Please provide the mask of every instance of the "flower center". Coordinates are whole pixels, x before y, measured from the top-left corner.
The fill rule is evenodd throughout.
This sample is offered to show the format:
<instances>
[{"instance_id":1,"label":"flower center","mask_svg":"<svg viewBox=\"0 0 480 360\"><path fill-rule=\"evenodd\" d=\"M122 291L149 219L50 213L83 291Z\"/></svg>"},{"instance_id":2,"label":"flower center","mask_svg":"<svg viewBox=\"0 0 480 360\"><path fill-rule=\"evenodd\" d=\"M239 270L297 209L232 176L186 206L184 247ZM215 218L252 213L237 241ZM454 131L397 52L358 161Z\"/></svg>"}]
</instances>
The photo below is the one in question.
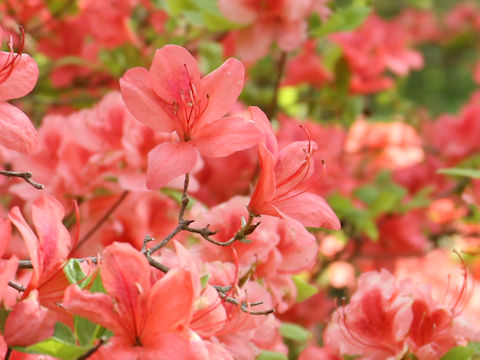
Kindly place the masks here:
<instances>
[{"instance_id":1,"label":"flower center","mask_svg":"<svg viewBox=\"0 0 480 360\"><path fill-rule=\"evenodd\" d=\"M13 40L11 36L8 42L9 53L4 63L0 67L0 84L3 84L11 75L15 67L20 60L21 55L24 47L25 39L25 35L23 27L20 27L21 35L21 41L20 46L17 53L14 52L13 47Z\"/></svg>"}]
</instances>

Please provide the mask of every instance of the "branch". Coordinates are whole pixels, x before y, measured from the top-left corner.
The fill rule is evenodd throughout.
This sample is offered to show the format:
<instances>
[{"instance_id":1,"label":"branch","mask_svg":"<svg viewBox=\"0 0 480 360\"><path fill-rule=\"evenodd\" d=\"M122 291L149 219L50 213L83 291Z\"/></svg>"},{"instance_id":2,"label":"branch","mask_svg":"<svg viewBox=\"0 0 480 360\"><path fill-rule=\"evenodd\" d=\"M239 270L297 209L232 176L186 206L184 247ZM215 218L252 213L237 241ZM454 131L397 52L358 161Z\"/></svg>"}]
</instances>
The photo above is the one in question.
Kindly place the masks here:
<instances>
[{"instance_id":1,"label":"branch","mask_svg":"<svg viewBox=\"0 0 480 360\"><path fill-rule=\"evenodd\" d=\"M77 250L96 232L109 218L113 213L120 205L122 203L129 193L129 191L125 190L113 205L107 211L99 221L80 239L77 245L76 250Z\"/></svg>"},{"instance_id":2,"label":"branch","mask_svg":"<svg viewBox=\"0 0 480 360\"><path fill-rule=\"evenodd\" d=\"M284 72L287 58L287 54L286 52L282 52L277 64L277 76L275 80L273 97L267 114L269 119L273 118L275 115L277 111L278 105L278 95L280 84L280 82Z\"/></svg>"},{"instance_id":3,"label":"branch","mask_svg":"<svg viewBox=\"0 0 480 360\"><path fill-rule=\"evenodd\" d=\"M9 280L8 285L11 287L20 292L23 292L27 289L25 287L19 284L15 283L11 281L10 282Z\"/></svg>"},{"instance_id":4,"label":"branch","mask_svg":"<svg viewBox=\"0 0 480 360\"><path fill-rule=\"evenodd\" d=\"M252 307L263 304L263 301L254 302L250 303L244 301L240 302L236 299L227 295L226 293L231 290L231 286L224 287L215 285L214 287L217 291L219 295L224 301L239 307L241 311L251 315L267 315L275 312L274 308L262 311L253 311L249 309Z\"/></svg>"},{"instance_id":5,"label":"branch","mask_svg":"<svg viewBox=\"0 0 480 360\"><path fill-rule=\"evenodd\" d=\"M91 349L88 351L83 355L77 358L77 360L84 360L88 358L96 352L105 342L106 341L102 338L101 338L96 346Z\"/></svg>"},{"instance_id":6,"label":"branch","mask_svg":"<svg viewBox=\"0 0 480 360\"><path fill-rule=\"evenodd\" d=\"M2 175L8 177L15 177L24 179L24 180L35 188L40 190L45 188L45 186L32 180L32 176L33 176L31 172L18 172L14 171L0 170L0 175Z\"/></svg>"}]
</instances>

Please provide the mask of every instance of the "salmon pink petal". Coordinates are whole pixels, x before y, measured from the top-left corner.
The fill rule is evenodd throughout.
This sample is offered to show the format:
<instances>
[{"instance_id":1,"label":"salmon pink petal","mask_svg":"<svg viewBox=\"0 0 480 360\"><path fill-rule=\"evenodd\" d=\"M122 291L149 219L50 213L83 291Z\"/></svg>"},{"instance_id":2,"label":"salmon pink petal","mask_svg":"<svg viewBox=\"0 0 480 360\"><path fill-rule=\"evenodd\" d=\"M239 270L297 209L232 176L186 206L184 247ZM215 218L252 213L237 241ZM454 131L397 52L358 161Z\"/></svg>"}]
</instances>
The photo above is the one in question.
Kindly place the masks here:
<instances>
[{"instance_id":1,"label":"salmon pink petal","mask_svg":"<svg viewBox=\"0 0 480 360\"><path fill-rule=\"evenodd\" d=\"M65 211L61 203L51 195L44 195L35 201L32 207L32 220L35 226L36 232L38 236L41 252L43 268L43 273L46 274L51 270L58 267L68 256L71 244L70 236L68 231L63 224L62 221Z\"/></svg>"},{"instance_id":2,"label":"salmon pink petal","mask_svg":"<svg viewBox=\"0 0 480 360\"><path fill-rule=\"evenodd\" d=\"M210 157L225 157L237 151L246 149L254 146L258 144L261 138L261 132L253 121L245 121L245 119L238 117L226 117L210 123L206 126L199 128L194 135L193 140L197 149L203 156Z\"/></svg>"},{"instance_id":3,"label":"salmon pink petal","mask_svg":"<svg viewBox=\"0 0 480 360\"><path fill-rule=\"evenodd\" d=\"M0 259L0 303L3 299L4 292L10 280L14 279L17 270L18 262L18 258L13 256L8 260Z\"/></svg>"},{"instance_id":4,"label":"salmon pink petal","mask_svg":"<svg viewBox=\"0 0 480 360\"><path fill-rule=\"evenodd\" d=\"M122 96L128 110L137 120L152 129L161 132L172 132L175 128L165 110L166 103L163 103L154 92L150 84L149 77L149 72L143 68L138 67L128 70L120 80L120 84Z\"/></svg>"},{"instance_id":5,"label":"salmon pink petal","mask_svg":"<svg viewBox=\"0 0 480 360\"><path fill-rule=\"evenodd\" d=\"M185 174L192 170L196 164L198 155L196 149L188 142L182 142L173 144L168 142L157 145L148 155L148 163L146 185L148 189L158 189L164 186L177 177Z\"/></svg>"},{"instance_id":6,"label":"salmon pink petal","mask_svg":"<svg viewBox=\"0 0 480 360\"><path fill-rule=\"evenodd\" d=\"M114 303L108 295L101 293L92 293L80 289L77 285L73 284L68 287L65 291L65 295L62 304L63 308L74 314L87 319L104 327L112 331L117 335L119 333L126 334L126 329L122 329L122 324L118 322L117 318L122 315L113 313Z\"/></svg>"},{"instance_id":7,"label":"salmon pink petal","mask_svg":"<svg viewBox=\"0 0 480 360\"><path fill-rule=\"evenodd\" d=\"M114 298L118 305L120 312L135 314L135 308L139 305L141 295L150 292L150 269L149 264L145 256L135 249L128 243L122 243L116 242L106 248L103 255L103 263L101 271L101 277L104 287L108 294Z\"/></svg>"},{"instance_id":8,"label":"salmon pink petal","mask_svg":"<svg viewBox=\"0 0 480 360\"><path fill-rule=\"evenodd\" d=\"M236 59L231 58L226 61L217 69L206 76L201 81L201 90L199 99L208 98L208 103L202 115L205 123L218 119L230 110L234 104L243 89L244 79L244 67L242 63Z\"/></svg>"},{"instance_id":9,"label":"salmon pink petal","mask_svg":"<svg viewBox=\"0 0 480 360\"><path fill-rule=\"evenodd\" d=\"M270 151L266 147L264 143L260 143L258 147L259 157L259 163L261 170L258 182L252 195L248 207L252 211L257 214L267 214L263 210L267 202L271 201L275 193L276 183L274 172L275 159Z\"/></svg>"},{"instance_id":10,"label":"salmon pink petal","mask_svg":"<svg viewBox=\"0 0 480 360\"><path fill-rule=\"evenodd\" d=\"M33 267L33 274L29 285L36 286L33 284L38 284L39 279L42 272L43 266L39 260L39 245L38 240L35 234L25 220L18 207L13 207L9 214L9 218L15 226L16 226L25 242L26 247Z\"/></svg>"},{"instance_id":11,"label":"salmon pink petal","mask_svg":"<svg viewBox=\"0 0 480 360\"><path fill-rule=\"evenodd\" d=\"M189 271L192 279L192 283L194 288L194 296L196 297L200 295L201 285L198 277L198 273L197 266L192 256L185 247L176 241L175 240L174 246L175 244L175 249L177 254L179 265L183 268Z\"/></svg>"},{"instance_id":12,"label":"salmon pink petal","mask_svg":"<svg viewBox=\"0 0 480 360\"><path fill-rule=\"evenodd\" d=\"M193 57L185 48L175 45L167 45L156 51L150 70L150 84L156 94L170 105L175 101L182 102L180 98L182 95L186 95L191 88L199 89L200 79L200 74L196 60Z\"/></svg>"},{"instance_id":13,"label":"salmon pink petal","mask_svg":"<svg viewBox=\"0 0 480 360\"><path fill-rule=\"evenodd\" d=\"M306 40L307 36L307 26L306 22L301 20L300 20L290 22L281 24L283 25L278 29L277 39L278 45L281 49L288 52L296 49Z\"/></svg>"},{"instance_id":14,"label":"salmon pink petal","mask_svg":"<svg viewBox=\"0 0 480 360\"><path fill-rule=\"evenodd\" d=\"M244 61L253 62L265 56L268 52L274 36L274 29L270 26L263 26L257 23L245 29L239 30L236 40L236 54ZM251 40L255 38L255 42Z\"/></svg>"},{"instance_id":15,"label":"salmon pink petal","mask_svg":"<svg viewBox=\"0 0 480 360\"><path fill-rule=\"evenodd\" d=\"M8 246L10 241L11 231L11 224L9 220L8 219L2 220L4 219L0 219L0 258L2 258L4 253Z\"/></svg>"},{"instance_id":16,"label":"salmon pink petal","mask_svg":"<svg viewBox=\"0 0 480 360\"><path fill-rule=\"evenodd\" d=\"M251 118L256 124L263 132L263 136L264 136L263 140L265 143L267 149L272 153L274 158L276 158L278 151L278 143L273 129L271 123L263 111L259 108L255 106L251 106L248 108Z\"/></svg>"},{"instance_id":17,"label":"salmon pink petal","mask_svg":"<svg viewBox=\"0 0 480 360\"><path fill-rule=\"evenodd\" d=\"M310 193L302 193L281 201L275 202L274 206L286 217L290 217L299 221L305 226L310 227L321 227L338 230L341 226L338 218L324 199L316 194Z\"/></svg>"},{"instance_id":18,"label":"salmon pink petal","mask_svg":"<svg viewBox=\"0 0 480 360\"><path fill-rule=\"evenodd\" d=\"M16 304L8 316L5 324L4 335L6 341L9 346L28 346L37 343L46 339L53 335L56 318L55 314L47 309L41 306L37 298L37 292L33 291L27 299L23 300Z\"/></svg>"},{"instance_id":19,"label":"salmon pink petal","mask_svg":"<svg viewBox=\"0 0 480 360\"><path fill-rule=\"evenodd\" d=\"M141 338L144 346L149 347L155 347L159 335L175 331L179 328L188 324L193 314L194 294L194 287L190 272L183 268L175 268L167 273L164 277L156 282L153 286L149 295L146 313L148 314L145 324L142 330Z\"/></svg>"},{"instance_id":20,"label":"salmon pink petal","mask_svg":"<svg viewBox=\"0 0 480 360\"><path fill-rule=\"evenodd\" d=\"M33 58L26 54L22 54L15 62L13 70L9 77L4 82L0 84L0 102L25 96L33 89L37 81L39 73L38 66ZM0 52L0 64L6 64L8 56L12 56L7 52Z\"/></svg>"},{"instance_id":21,"label":"salmon pink petal","mask_svg":"<svg viewBox=\"0 0 480 360\"><path fill-rule=\"evenodd\" d=\"M236 23L243 24L247 24L253 22L258 16L256 11L254 7L248 6L247 2L243 0L219 0L218 6L223 15L228 19Z\"/></svg>"},{"instance_id":22,"label":"salmon pink petal","mask_svg":"<svg viewBox=\"0 0 480 360\"><path fill-rule=\"evenodd\" d=\"M0 102L0 145L1 145L13 150L25 153L31 153L35 148L37 144L36 131L30 120L21 110L10 104Z\"/></svg>"}]
</instances>

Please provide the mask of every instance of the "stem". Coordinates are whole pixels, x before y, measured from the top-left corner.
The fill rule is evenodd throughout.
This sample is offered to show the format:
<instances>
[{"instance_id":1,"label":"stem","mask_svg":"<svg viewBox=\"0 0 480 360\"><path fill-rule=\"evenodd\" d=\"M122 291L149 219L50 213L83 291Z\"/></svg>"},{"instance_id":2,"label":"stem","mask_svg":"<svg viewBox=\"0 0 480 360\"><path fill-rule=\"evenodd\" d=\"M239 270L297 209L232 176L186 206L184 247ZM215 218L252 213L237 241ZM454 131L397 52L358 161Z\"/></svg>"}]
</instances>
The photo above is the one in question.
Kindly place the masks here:
<instances>
[{"instance_id":1,"label":"stem","mask_svg":"<svg viewBox=\"0 0 480 360\"><path fill-rule=\"evenodd\" d=\"M285 68L287 57L287 53L283 51L278 61L277 68L277 76L275 80L273 97L269 108L268 114L268 118L270 119L274 117L277 111L278 105L278 95L281 79L283 75Z\"/></svg>"},{"instance_id":2,"label":"stem","mask_svg":"<svg viewBox=\"0 0 480 360\"><path fill-rule=\"evenodd\" d=\"M20 292L24 292L26 290L24 286L21 285L11 281L10 282L9 280L8 285L11 287Z\"/></svg>"},{"instance_id":3,"label":"stem","mask_svg":"<svg viewBox=\"0 0 480 360\"><path fill-rule=\"evenodd\" d=\"M4 360L9 360L12 352L12 349L9 347L8 347L6 352L5 355Z\"/></svg>"},{"instance_id":4,"label":"stem","mask_svg":"<svg viewBox=\"0 0 480 360\"><path fill-rule=\"evenodd\" d=\"M76 250L77 250L96 232L109 218L113 213L120 205L122 203L129 193L130 192L126 189L112 206L96 224L80 239L77 245Z\"/></svg>"},{"instance_id":5,"label":"stem","mask_svg":"<svg viewBox=\"0 0 480 360\"><path fill-rule=\"evenodd\" d=\"M45 186L32 180L32 176L33 176L31 172L18 172L14 171L0 170L0 175L2 175L8 177L16 177L24 179L24 180L35 188L40 190L45 188Z\"/></svg>"},{"instance_id":6,"label":"stem","mask_svg":"<svg viewBox=\"0 0 480 360\"><path fill-rule=\"evenodd\" d=\"M83 355L77 358L77 360L84 360L88 358L96 352L105 342L105 340L104 339L100 339L98 344L93 348L88 351Z\"/></svg>"}]
</instances>

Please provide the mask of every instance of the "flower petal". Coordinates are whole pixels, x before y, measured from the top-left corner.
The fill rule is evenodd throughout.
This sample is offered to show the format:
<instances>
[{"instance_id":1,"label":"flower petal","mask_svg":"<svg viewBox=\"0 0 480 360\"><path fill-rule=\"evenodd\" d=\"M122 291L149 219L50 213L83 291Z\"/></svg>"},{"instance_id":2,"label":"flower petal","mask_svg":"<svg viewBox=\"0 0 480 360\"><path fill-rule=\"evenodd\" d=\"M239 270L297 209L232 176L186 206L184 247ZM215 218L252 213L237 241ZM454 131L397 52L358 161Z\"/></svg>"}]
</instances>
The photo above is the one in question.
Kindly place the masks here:
<instances>
[{"instance_id":1,"label":"flower petal","mask_svg":"<svg viewBox=\"0 0 480 360\"><path fill-rule=\"evenodd\" d=\"M200 121L208 123L219 118L228 112L232 107L243 89L244 81L244 67L242 63L236 59L231 58L226 61L217 69L206 76L201 81L200 99L208 98L208 105L203 113Z\"/></svg>"},{"instance_id":2,"label":"flower petal","mask_svg":"<svg viewBox=\"0 0 480 360\"><path fill-rule=\"evenodd\" d=\"M199 90L200 78L200 74L196 60L193 57L185 48L175 45L167 45L156 51L150 70L150 82L153 89L160 98L171 105L175 101L180 102L181 95L188 94L192 86Z\"/></svg>"},{"instance_id":3,"label":"flower petal","mask_svg":"<svg viewBox=\"0 0 480 360\"><path fill-rule=\"evenodd\" d=\"M189 172L195 165L197 161L197 152L193 146L189 143L181 142L173 144L166 142L156 146L148 155L148 163L146 185L148 189L158 189L164 186L174 179Z\"/></svg>"},{"instance_id":4,"label":"flower petal","mask_svg":"<svg viewBox=\"0 0 480 360\"><path fill-rule=\"evenodd\" d=\"M341 227L340 222L338 218L325 200L321 197L312 193L302 193L281 201L277 201L273 204L285 217L289 217L297 220L305 226L312 227L322 227L337 230Z\"/></svg>"},{"instance_id":5,"label":"flower petal","mask_svg":"<svg viewBox=\"0 0 480 360\"><path fill-rule=\"evenodd\" d=\"M120 80L120 86L123 99L129 112L138 120L150 128L160 132L170 132L174 130L174 126L168 114L165 110L166 104L157 96L150 85L149 72L143 68L138 67L128 70Z\"/></svg>"},{"instance_id":6,"label":"flower petal","mask_svg":"<svg viewBox=\"0 0 480 360\"><path fill-rule=\"evenodd\" d=\"M258 181L248 206L250 210L257 214L268 214L274 216L279 216L278 212L269 204L274 195L276 187L274 168L275 161L271 152L266 147L264 143L260 143L258 147L259 157L259 164L261 169Z\"/></svg>"},{"instance_id":7,"label":"flower petal","mask_svg":"<svg viewBox=\"0 0 480 360\"><path fill-rule=\"evenodd\" d=\"M34 59L30 56L26 54L21 54L19 58L15 61L15 65L11 74L5 81L0 84L0 102L25 96L33 89L37 81L39 73L38 67ZM0 52L0 64L4 64L9 56L12 56L7 52Z\"/></svg>"},{"instance_id":8,"label":"flower petal","mask_svg":"<svg viewBox=\"0 0 480 360\"><path fill-rule=\"evenodd\" d=\"M25 153L31 153L37 145L36 130L29 119L21 110L10 104L0 102L0 145L1 145L13 150Z\"/></svg>"},{"instance_id":9,"label":"flower petal","mask_svg":"<svg viewBox=\"0 0 480 360\"><path fill-rule=\"evenodd\" d=\"M248 108L251 118L262 131L263 133L263 140L265 143L267 149L272 153L274 158L276 158L278 153L278 143L273 129L271 123L264 112L258 107L254 106L251 106Z\"/></svg>"},{"instance_id":10,"label":"flower petal","mask_svg":"<svg viewBox=\"0 0 480 360\"><path fill-rule=\"evenodd\" d=\"M223 15L228 19L233 22L243 24L247 24L252 22L258 17L258 13L255 10L255 8L249 7L246 1L240 0L219 0L218 6Z\"/></svg>"},{"instance_id":11,"label":"flower petal","mask_svg":"<svg viewBox=\"0 0 480 360\"><path fill-rule=\"evenodd\" d=\"M198 129L193 136L193 141L198 150L203 156L210 157L225 157L237 151L246 149L254 146L258 144L262 136L260 129L255 124L253 121L245 121L245 119L238 117L222 118Z\"/></svg>"}]
</instances>

